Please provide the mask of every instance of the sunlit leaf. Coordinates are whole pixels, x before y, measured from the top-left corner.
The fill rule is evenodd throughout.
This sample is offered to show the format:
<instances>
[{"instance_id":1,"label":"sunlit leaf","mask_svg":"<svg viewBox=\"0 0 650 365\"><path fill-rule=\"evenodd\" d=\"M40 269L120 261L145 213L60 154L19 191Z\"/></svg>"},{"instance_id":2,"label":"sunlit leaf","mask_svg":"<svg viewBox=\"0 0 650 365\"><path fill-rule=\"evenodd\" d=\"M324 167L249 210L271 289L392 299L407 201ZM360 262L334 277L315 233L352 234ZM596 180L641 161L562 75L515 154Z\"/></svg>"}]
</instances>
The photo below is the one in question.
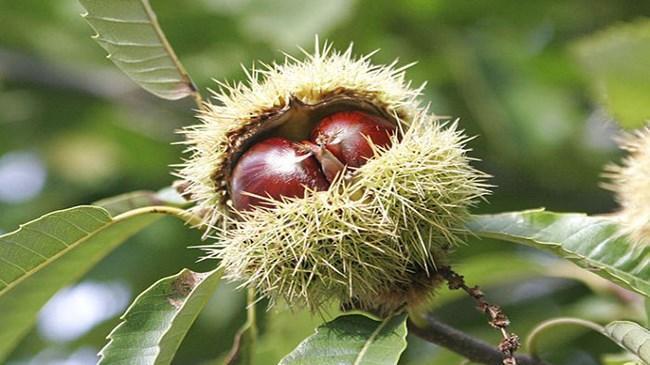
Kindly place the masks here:
<instances>
[{"instance_id":1,"label":"sunlit leaf","mask_svg":"<svg viewBox=\"0 0 650 365\"><path fill-rule=\"evenodd\" d=\"M198 273L185 269L179 273L160 280L147 289L138 296L122 317L122 321L111 333L108 337L110 341L101 351L99 364L149 364L154 365L170 364L180 344L198 315L214 292L221 276L221 272L217 270L206 273Z\"/></svg>"},{"instance_id":2,"label":"sunlit leaf","mask_svg":"<svg viewBox=\"0 0 650 365\"><path fill-rule=\"evenodd\" d=\"M619 227L611 220L605 217L591 217L584 214L564 213L556 213L539 210L473 216L467 227L478 236L494 238L527 245L550 252L569 260L597 274L646 296L650 296L650 246L633 245L626 237L620 234Z\"/></svg>"},{"instance_id":3,"label":"sunlit leaf","mask_svg":"<svg viewBox=\"0 0 650 365\"><path fill-rule=\"evenodd\" d=\"M37 312L58 290L79 278L110 252L129 237L160 218L160 214L144 211L134 214L126 214L113 217L103 208L90 206L81 206L53 212L21 226L18 230L0 236L0 318L0 362L35 323Z\"/></svg>"},{"instance_id":4,"label":"sunlit leaf","mask_svg":"<svg viewBox=\"0 0 650 365\"><path fill-rule=\"evenodd\" d=\"M396 365L406 346L406 315L399 315L387 318L381 322L359 314L341 316L317 328L316 333L306 339L292 352L281 361L279 365L309 365L313 364L326 365L342 364L361 365Z\"/></svg>"},{"instance_id":5,"label":"sunlit leaf","mask_svg":"<svg viewBox=\"0 0 650 365\"><path fill-rule=\"evenodd\" d=\"M150 5L148 0L78 0L86 10L83 16L97 33L93 37L108 53L110 58L115 64L119 68L142 87L153 94L165 99L175 100L191 95L196 95L196 90L190 78L184 69L166 38Z\"/></svg>"},{"instance_id":6,"label":"sunlit leaf","mask_svg":"<svg viewBox=\"0 0 650 365\"><path fill-rule=\"evenodd\" d=\"M620 345L622 347L638 357L647 365L650 365L650 330L642 327L636 323L627 321L618 321L608 324L605 328L605 334Z\"/></svg>"},{"instance_id":7,"label":"sunlit leaf","mask_svg":"<svg viewBox=\"0 0 650 365\"><path fill-rule=\"evenodd\" d=\"M650 94L650 42L650 20L641 20L630 24L615 26L579 42L576 47L576 52L581 63L585 66L593 80L599 97L604 100L610 111L625 127L633 128L641 126L645 121L650 120L650 104L647 99Z\"/></svg>"}]
</instances>

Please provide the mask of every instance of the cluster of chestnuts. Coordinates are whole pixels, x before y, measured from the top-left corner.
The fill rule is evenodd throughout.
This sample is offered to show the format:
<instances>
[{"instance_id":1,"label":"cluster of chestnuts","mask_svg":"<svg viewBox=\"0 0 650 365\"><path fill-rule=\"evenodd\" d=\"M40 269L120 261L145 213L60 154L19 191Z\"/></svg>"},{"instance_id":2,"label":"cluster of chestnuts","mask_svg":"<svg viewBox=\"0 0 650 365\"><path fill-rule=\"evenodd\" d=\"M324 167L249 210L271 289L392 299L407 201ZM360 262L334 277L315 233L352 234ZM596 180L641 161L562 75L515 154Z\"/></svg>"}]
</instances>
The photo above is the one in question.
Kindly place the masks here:
<instances>
[{"instance_id":1,"label":"cluster of chestnuts","mask_svg":"<svg viewBox=\"0 0 650 365\"><path fill-rule=\"evenodd\" d=\"M377 147L385 148L390 146L391 138L396 129L395 125L381 117L361 111L341 111L326 116L317 123L310 135L311 139L298 142L280 137L267 138L251 146L239 159L231 177L231 197L235 210L248 210L260 205L269 205L283 197L291 198L304 196L306 189L317 191L327 190L331 184L346 167L357 168L363 165L374 153Z\"/></svg>"}]
</instances>

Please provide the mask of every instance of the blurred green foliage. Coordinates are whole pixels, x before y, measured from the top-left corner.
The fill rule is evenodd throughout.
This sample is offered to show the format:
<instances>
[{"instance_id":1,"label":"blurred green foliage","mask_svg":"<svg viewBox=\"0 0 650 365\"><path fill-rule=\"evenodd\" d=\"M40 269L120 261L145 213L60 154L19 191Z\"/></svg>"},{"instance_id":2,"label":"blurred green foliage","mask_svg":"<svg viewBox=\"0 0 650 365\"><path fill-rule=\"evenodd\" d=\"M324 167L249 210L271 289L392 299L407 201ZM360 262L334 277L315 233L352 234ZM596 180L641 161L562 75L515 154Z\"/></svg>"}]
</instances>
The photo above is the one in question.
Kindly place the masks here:
<instances>
[{"instance_id":1,"label":"blurred green foliage","mask_svg":"<svg viewBox=\"0 0 650 365\"><path fill-rule=\"evenodd\" d=\"M296 45L311 50L315 33L343 48L353 41L359 54L382 49L372 60L379 63L399 58L403 63L419 61L408 73L414 84L428 82L425 97L436 114L459 117L468 134L479 136L470 143L480 168L494 175L494 195L476 212L495 212L544 206L552 210L603 213L616 209L611 195L598 187L602 165L619 157L611 137L617 132L614 116L631 125L640 125L648 104L647 66L644 78L636 79L624 70L649 54L647 50L625 37L630 46L582 53L579 42L599 31L628 22L647 25L650 8L648 1L581 0L520 2L500 0L480 1L409 0L400 1L202 0L183 2L157 0L151 2L169 39L190 74L202 90L216 86L210 79L242 80L241 64L249 66L256 60L270 62L283 60L281 49L298 56ZM174 131L195 122L190 99L170 103L144 93L106 59L104 51L89 38L91 30L79 15L81 8L77 1L0 0L0 231L7 231L47 212L138 189L157 189L173 182L169 166L182 162L182 146L169 144L182 140ZM195 263L200 251L186 247L201 244L200 236L168 218L137 236L106 259L82 281L105 289L118 283L129 300L116 301L98 321L84 315L93 302L87 295L61 296L53 300L67 305L46 309L37 326L12 355L9 364L90 364L125 306L148 285L185 267L203 272L215 266L213 262ZM604 322L616 319L642 319L643 304L637 297L551 257L508 244L483 240L461 247L453 258L456 268L484 288L493 301L503 304L513 320L513 330L522 336L541 320L560 315L575 315ZM245 321L244 296L233 284L223 284L191 330L176 359L177 364L213 364L228 351L237 328ZM265 312L262 302L259 364L275 364L323 319L303 313ZM618 352L616 346L593 334L568 330L547 339L545 356L559 364L598 364L602 354ZM442 320L495 343L498 337L468 300L442 290L434 312ZM402 363L409 364L457 364L461 358L413 338ZM59 332L51 330L51 316L91 323L76 336L56 336L70 322L53 321ZM601 105L603 90L611 85L622 97ZM273 337L262 335L273 327ZM336 310L321 317L331 319ZM74 314L62 317L60 310Z\"/></svg>"},{"instance_id":2,"label":"blurred green foliage","mask_svg":"<svg viewBox=\"0 0 650 365\"><path fill-rule=\"evenodd\" d=\"M647 99L650 94L650 42L650 20L644 19L632 23L616 26L590 37L576 45L576 51L580 60L590 72L593 82L595 95L606 103L608 107L620 123L629 128L637 128L643 125L644 121L650 120L650 104Z\"/></svg>"}]
</instances>

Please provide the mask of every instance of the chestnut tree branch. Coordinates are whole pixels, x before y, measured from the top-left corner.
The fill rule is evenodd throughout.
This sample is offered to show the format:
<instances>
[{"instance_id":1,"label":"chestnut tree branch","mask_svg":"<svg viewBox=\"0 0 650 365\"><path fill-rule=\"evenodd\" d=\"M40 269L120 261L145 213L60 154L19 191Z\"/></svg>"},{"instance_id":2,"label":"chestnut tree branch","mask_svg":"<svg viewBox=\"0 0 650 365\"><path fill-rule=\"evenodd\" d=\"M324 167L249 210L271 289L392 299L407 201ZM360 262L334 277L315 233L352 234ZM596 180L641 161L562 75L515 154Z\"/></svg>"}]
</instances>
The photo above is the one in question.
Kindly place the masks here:
<instances>
[{"instance_id":1,"label":"chestnut tree branch","mask_svg":"<svg viewBox=\"0 0 650 365\"><path fill-rule=\"evenodd\" d=\"M408 322L409 333L413 334L427 341L452 351L476 363L488 365L498 365L502 364L503 358L503 353L493 346L483 341L438 321L430 315L427 315L422 318L423 325L419 326L410 321ZM516 355L517 365L552 365L542 360L524 355Z\"/></svg>"}]
</instances>

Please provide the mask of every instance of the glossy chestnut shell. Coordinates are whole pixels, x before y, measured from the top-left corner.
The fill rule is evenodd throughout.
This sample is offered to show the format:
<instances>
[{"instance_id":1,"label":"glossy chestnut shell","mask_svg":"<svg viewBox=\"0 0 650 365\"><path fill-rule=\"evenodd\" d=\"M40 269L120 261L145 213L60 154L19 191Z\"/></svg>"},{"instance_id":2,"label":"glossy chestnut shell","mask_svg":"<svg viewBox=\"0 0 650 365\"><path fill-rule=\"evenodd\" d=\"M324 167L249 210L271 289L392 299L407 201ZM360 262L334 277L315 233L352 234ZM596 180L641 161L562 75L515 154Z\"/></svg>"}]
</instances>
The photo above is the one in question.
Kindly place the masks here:
<instances>
[{"instance_id":1,"label":"glossy chestnut shell","mask_svg":"<svg viewBox=\"0 0 650 365\"><path fill-rule=\"evenodd\" d=\"M359 111L342 111L330 115L322 119L312 131L311 140L316 144L325 146L335 157L345 165L355 168L362 166L374 153L369 140L375 145L381 147L386 147L390 145L390 139L396 128L393 124L380 117Z\"/></svg>"},{"instance_id":2,"label":"glossy chestnut shell","mask_svg":"<svg viewBox=\"0 0 650 365\"><path fill-rule=\"evenodd\" d=\"M309 150L302 145L283 138L274 137L259 142L246 151L239 160L232 174L232 199L234 208L238 210L247 210L259 205L273 206L266 198L277 200L283 197L302 197L307 187L313 190L325 190L330 186L317 161Z\"/></svg>"}]
</instances>

